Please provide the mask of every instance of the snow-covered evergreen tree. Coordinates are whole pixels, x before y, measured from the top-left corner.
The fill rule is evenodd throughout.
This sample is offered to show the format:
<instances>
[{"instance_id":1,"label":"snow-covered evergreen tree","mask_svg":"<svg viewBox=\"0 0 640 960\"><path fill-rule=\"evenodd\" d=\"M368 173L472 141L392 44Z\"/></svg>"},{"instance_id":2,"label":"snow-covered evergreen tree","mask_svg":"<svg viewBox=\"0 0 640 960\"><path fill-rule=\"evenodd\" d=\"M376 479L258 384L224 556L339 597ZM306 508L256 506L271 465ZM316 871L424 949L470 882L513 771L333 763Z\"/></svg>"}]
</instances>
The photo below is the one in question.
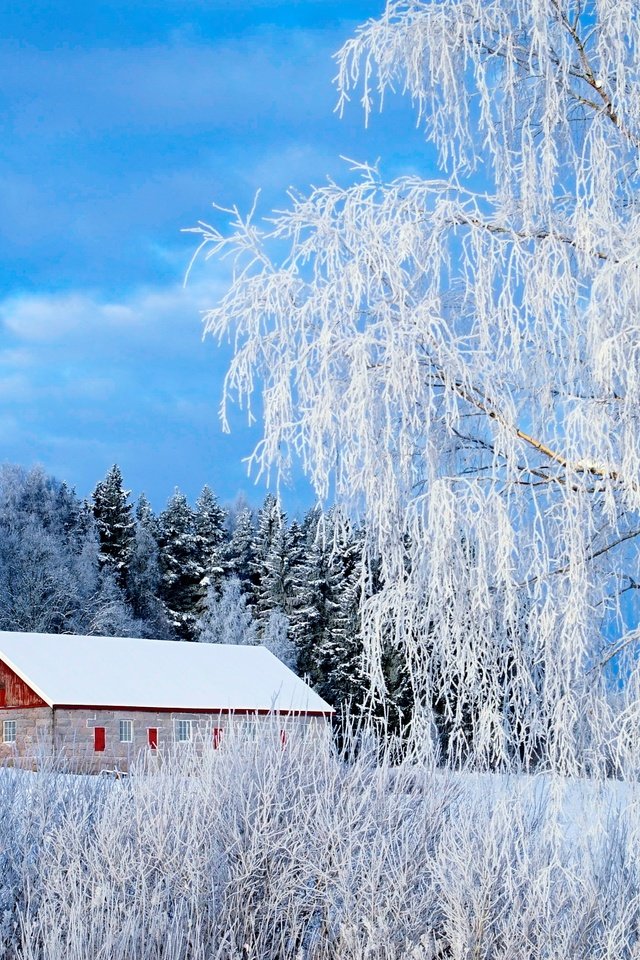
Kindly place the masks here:
<instances>
[{"instance_id":1,"label":"snow-covered evergreen tree","mask_svg":"<svg viewBox=\"0 0 640 960\"><path fill-rule=\"evenodd\" d=\"M141 493L136 506L136 521L126 582L126 594L132 609L134 616L145 622L147 635L160 639L170 637L172 633L165 607L159 596L161 587L160 553L157 540L158 522L145 495Z\"/></svg>"},{"instance_id":2,"label":"snow-covered evergreen tree","mask_svg":"<svg viewBox=\"0 0 640 960\"><path fill-rule=\"evenodd\" d=\"M268 494L262 507L258 512L255 536L253 545L254 557L252 564L253 572L253 588L257 620L261 630L265 627L271 613L275 608L288 613L293 584L291 573L290 540L286 517L275 495Z\"/></svg>"},{"instance_id":3,"label":"snow-covered evergreen tree","mask_svg":"<svg viewBox=\"0 0 640 960\"><path fill-rule=\"evenodd\" d=\"M161 597L167 608L170 624L181 639L193 639L202 591L202 581L205 574L200 555L195 515L185 496L177 488L159 518L159 533L161 584Z\"/></svg>"},{"instance_id":4,"label":"snow-covered evergreen tree","mask_svg":"<svg viewBox=\"0 0 640 960\"><path fill-rule=\"evenodd\" d=\"M253 511L245 505L236 513L225 555L225 565L231 575L237 577L247 591L250 603L254 602L255 598L252 586L255 582L256 570L255 540L256 532Z\"/></svg>"},{"instance_id":5,"label":"snow-covered evergreen tree","mask_svg":"<svg viewBox=\"0 0 640 960\"><path fill-rule=\"evenodd\" d=\"M157 541L159 530L159 521L147 496L142 492L138 498L135 509L135 516L137 523L145 527Z\"/></svg>"},{"instance_id":6,"label":"snow-covered evergreen tree","mask_svg":"<svg viewBox=\"0 0 640 960\"><path fill-rule=\"evenodd\" d=\"M370 685L365 677L363 640L361 627L360 604L363 589L362 540L354 534L350 525L345 522L335 523L334 518L330 516L324 546L325 554L323 560L325 583L318 583L316 589L319 596L324 595L324 608L325 614L324 631L317 637L317 645L311 655L313 669L318 678L317 687L322 696L336 708L346 705L356 711L362 704Z\"/></svg>"},{"instance_id":7,"label":"snow-covered evergreen tree","mask_svg":"<svg viewBox=\"0 0 640 960\"><path fill-rule=\"evenodd\" d=\"M303 521L304 546L300 560L295 569L293 595L295 599L291 611L291 637L299 650L299 665L302 672L307 675L314 686L318 687L324 681L324 656L322 651L336 611L335 595L338 588L338 572L331 566L332 530L330 520L316 507L307 513Z\"/></svg>"},{"instance_id":8,"label":"snow-covered evergreen tree","mask_svg":"<svg viewBox=\"0 0 640 960\"><path fill-rule=\"evenodd\" d=\"M195 505L195 522L200 560L203 567L207 586L212 585L215 589L220 589L225 572L225 560L227 541L225 522L226 518L226 512L220 505L218 500L209 486L205 485Z\"/></svg>"},{"instance_id":9,"label":"snow-covered evergreen tree","mask_svg":"<svg viewBox=\"0 0 640 960\"><path fill-rule=\"evenodd\" d=\"M256 626L247 603L247 597L237 577L231 577L224 582L220 593L211 585L207 592L205 610L197 625L196 638L199 642L234 644L255 644L257 640Z\"/></svg>"},{"instance_id":10,"label":"snow-covered evergreen tree","mask_svg":"<svg viewBox=\"0 0 640 960\"><path fill-rule=\"evenodd\" d=\"M257 612L258 619L264 622L265 616L275 609L286 613L290 610L294 586L293 577L292 544L289 530L284 517L282 524L276 530L270 550L265 558L258 597Z\"/></svg>"},{"instance_id":11,"label":"snow-covered evergreen tree","mask_svg":"<svg viewBox=\"0 0 640 960\"><path fill-rule=\"evenodd\" d=\"M255 544L255 558L254 567L256 578L254 592L256 599L256 617L260 630L264 631L272 612L276 609L288 615L293 608L295 587L294 572L295 565L292 540L286 517L275 497L269 494L262 509L259 513Z\"/></svg>"},{"instance_id":12,"label":"snow-covered evergreen tree","mask_svg":"<svg viewBox=\"0 0 640 960\"><path fill-rule=\"evenodd\" d=\"M115 463L107 473L104 479L97 484L92 495L93 511L100 542L100 565L110 567L121 587L125 585L135 528L130 499L130 491L124 490L122 473Z\"/></svg>"},{"instance_id":13,"label":"snow-covered evergreen tree","mask_svg":"<svg viewBox=\"0 0 640 960\"><path fill-rule=\"evenodd\" d=\"M273 494L269 493L265 498L262 507L258 510L253 541L254 568L258 577L262 572L262 565L271 548L277 530L283 523L285 519L277 499Z\"/></svg>"}]
</instances>

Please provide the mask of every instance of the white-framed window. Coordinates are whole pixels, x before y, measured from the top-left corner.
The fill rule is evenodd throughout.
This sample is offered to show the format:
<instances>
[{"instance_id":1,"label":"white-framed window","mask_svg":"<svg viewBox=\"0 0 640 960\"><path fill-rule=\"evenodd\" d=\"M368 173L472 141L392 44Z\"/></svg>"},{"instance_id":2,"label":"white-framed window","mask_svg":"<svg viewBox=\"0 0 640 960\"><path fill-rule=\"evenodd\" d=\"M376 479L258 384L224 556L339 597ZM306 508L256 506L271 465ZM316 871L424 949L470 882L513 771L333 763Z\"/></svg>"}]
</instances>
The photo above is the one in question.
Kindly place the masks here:
<instances>
[{"instance_id":1,"label":"white-framed window","mask_svg":"<svg viewBox=\"0 0 640 960\"><path fill-rule=\"evenodd\" d=\"M121 743L133 743L133 721L129 719L121 719L119 722L119 739Z\"/></svg>"},{"instance_id":2,"label":"white-framed window","mask_svg":"<svg viewBox=\"0 0 640 960\"><path fill-rule=\"evenodd\" d=\"M251 742L258 739L258 722L256 716L249 716L244 719L242 726L243 739L247 742Z\"/></svg>"},{"instance_id":3,"label":"white-framed window","mask_svg":"<svg viewBox=\"0 0 640 960\"><path fill-rule=\"evenodd\" d=\"M14 720L5 720L3 723L3 743L15 743L17 738L17 722Z\"/></svg>"},{"instance_id":4,"label":"white-framed window","mask_svg":"<svg viewBox=\"0 0 640 960\"><path fill-rule=\"evenodd\" d=\"M175 721L175 738L176 742L189 742L192 738L192 721L187 719L179 719Z\"/></svg>"}]
</instances>

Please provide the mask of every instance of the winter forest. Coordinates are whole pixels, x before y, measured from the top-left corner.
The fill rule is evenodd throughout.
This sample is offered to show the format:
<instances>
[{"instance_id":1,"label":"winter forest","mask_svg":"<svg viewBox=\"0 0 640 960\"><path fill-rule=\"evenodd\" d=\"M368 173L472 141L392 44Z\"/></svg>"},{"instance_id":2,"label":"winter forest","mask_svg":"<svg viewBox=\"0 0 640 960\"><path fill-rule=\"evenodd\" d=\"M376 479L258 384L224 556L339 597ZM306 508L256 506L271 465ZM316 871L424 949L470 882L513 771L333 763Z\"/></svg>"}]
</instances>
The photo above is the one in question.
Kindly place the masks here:
<instances>
[{"instance_id":1,"label":"winter forest","mask_svg":"<svg viewBox=\"0 0 640 960\"><path fill-rule=\"evenodd\" d=\"M370 595L378 588L375 581L364 577L361 557L362 529L335 525L332 515L314 507L299 521L289 520L271 493L257 511L242 502L226 510L206 485L193 506L177 488L162 512L155 514L144 494L134 503L115 464L85 502L66 485L40 471L4 465L0 473L0 624L2 630L146 637L179 641L239 644L261 643L308 681L337 710L359 713L367 697L359 611L361 595ZM390 693L389 716L397 730L410 715L409 679L390 649L384 664Z\"/></svg>"}]
</instances>

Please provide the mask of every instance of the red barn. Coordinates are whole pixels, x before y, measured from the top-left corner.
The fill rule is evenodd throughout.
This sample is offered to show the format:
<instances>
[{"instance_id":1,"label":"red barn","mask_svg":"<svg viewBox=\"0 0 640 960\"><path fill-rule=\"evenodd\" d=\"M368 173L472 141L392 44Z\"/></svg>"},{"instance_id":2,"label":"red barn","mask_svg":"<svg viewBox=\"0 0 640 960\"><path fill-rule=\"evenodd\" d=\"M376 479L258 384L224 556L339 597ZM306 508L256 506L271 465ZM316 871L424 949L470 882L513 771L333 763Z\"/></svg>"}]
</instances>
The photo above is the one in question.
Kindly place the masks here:
<instances>
[{"instance_id":1,"label":"red barn","mask_svg":"<svg viewBox=\"0 0 640 960\"><path fill-rule=\"evenodd\" d=\"M334 710L264 647L171 642L141 639L0 632L0 761L54 754L90 770L117 767L123 770L140 751L156 751L175 744L210 741L214 747L219 746L230 723L239 719L265 734L276 724L284 741L289 731L323 728Z\"/></svg>"}]
</instances>

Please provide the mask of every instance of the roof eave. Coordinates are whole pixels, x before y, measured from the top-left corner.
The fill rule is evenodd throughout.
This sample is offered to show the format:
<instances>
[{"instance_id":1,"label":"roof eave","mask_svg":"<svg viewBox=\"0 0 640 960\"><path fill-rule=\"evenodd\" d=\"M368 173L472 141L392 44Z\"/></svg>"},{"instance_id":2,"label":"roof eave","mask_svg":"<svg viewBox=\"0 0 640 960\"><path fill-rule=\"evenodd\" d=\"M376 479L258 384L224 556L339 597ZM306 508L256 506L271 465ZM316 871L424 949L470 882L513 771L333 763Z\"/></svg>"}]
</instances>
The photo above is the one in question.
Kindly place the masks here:
<instances>
[{"instance_id":1,"label":"roof eave","mask_svg":"<svg viewBox=\"0 0 640 960\"><path fill-rule=\"evenodd\" d=\"M198 707L141 705L123 704L96 704L62 703L55 702L48 704L54 709L87 710L126 711L160 713L186 713L244 715L300 717L331 717L336 713L332 707L325 710L293 709L281 709L248 707Z\"/></svg>"}]
</instances>

